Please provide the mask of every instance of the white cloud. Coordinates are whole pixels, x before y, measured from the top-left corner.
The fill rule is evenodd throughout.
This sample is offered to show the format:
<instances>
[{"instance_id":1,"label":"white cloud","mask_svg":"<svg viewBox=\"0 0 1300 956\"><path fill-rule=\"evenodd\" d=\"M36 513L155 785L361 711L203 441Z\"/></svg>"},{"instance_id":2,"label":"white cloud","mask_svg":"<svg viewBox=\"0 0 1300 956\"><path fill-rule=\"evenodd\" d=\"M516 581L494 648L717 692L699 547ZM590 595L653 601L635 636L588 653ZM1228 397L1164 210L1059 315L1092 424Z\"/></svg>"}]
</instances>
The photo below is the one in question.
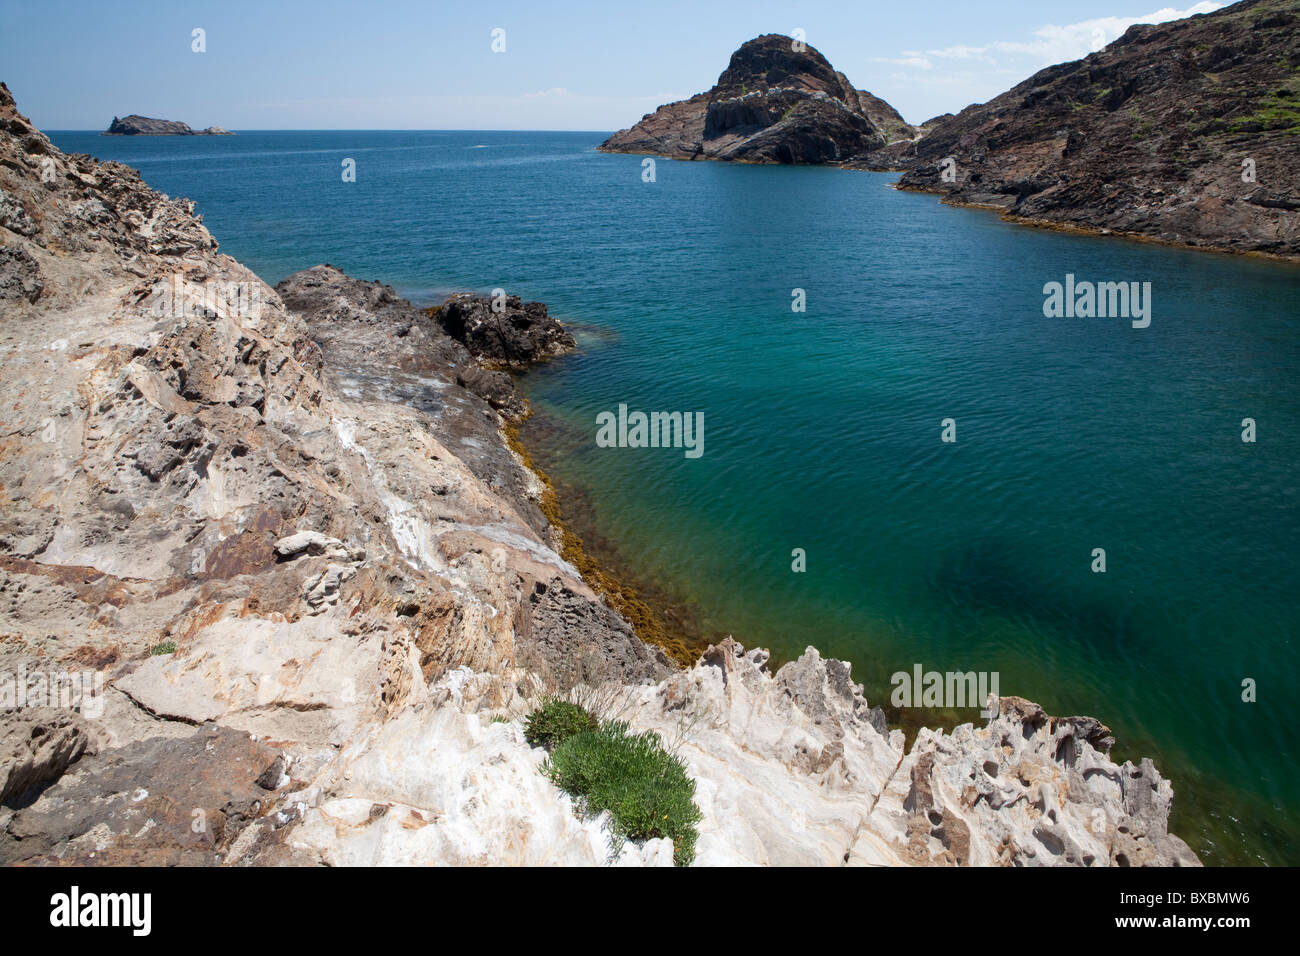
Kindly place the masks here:
<instances>
[{"instance_id":1,"label":"white cloud","mask_svg":"<svg viewBox=\"0 0 1300 956\"><path fill-rule=\"evenodd\" d=\"M1212 12L1228 4L1214 0L1202 0L1183 10L1168 7L1137 17L1102 17L1064 26L1048 25L1035 31L1034 38L1027 42L997 42L992 45L997 51L1034 57L1043 66L1081 58L1116 40L1130 27L1136 24L1156 24Z\"/></svg>"},{"instance_id":2,"label":"white cloud","mask_svg":"<svg viewBox=\"0 0 1300 956\"><path fill-rule=\"evenodd\" d=\"M1217 0L1200 0L1186 9L1168 7L1143 15L1128 17L1101 17L1066 25L1047 25L1036 29L1029 40L998 40L980 46L960 45L925 52L924 56L915 51L906 51L901 58L886 61L900 65L921 66L908 61L918 58L925 60L924 70L932 67L928 57L951 60L970 60L996 64L1009 57L1032 61L1034 66L1039 67L1081 58L1116 40L1130 27L1136 24L1155 24L1212 12L1228 5Z\"/></svg>"},{"instance_id":3,"label":"white cloud","mask_svg":"<svg viewBox=\"0 0 1300 956\"><path fill-rule=\"evenodd\" d=\"M1082 58L1119 38L1129 27L1141 23L1161 23L1216 11L1228 5L1228 0L1198 0L1185 8L1166 7L1144 15L1100 17L1065 25L1043 25L1024 38L995 40L980 44L961 44L938 49L901 51L897 57L877 57L873 60L896 67L888 79L899 86L888 99L916 123L937 112L955 111L970 102L985 102L1045 66Z\"/></svg>"},{"instance_id":4,"label":"white cloud","mask_svg":"<svg viewBox=\"0 0 1300 956\"><path fill-rule=\"evenodd\" d=\"M988 54L989 46L978 46L958 45L941 49L927 51L930 56L946 59L975 59L992 61Z\"/></svg>"}]
</instances>

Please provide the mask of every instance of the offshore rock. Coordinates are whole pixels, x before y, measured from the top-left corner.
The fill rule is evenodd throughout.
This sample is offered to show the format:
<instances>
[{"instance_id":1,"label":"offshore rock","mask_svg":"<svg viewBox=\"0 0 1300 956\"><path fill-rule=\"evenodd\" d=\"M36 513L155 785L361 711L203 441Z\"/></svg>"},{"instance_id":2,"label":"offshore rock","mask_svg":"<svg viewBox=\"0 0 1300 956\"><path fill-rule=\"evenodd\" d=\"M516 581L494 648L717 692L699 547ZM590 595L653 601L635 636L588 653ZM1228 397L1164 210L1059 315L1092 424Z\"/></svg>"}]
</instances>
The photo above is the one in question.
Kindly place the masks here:
<instances>
[{"instance_id":1,"label":"offshore rock","mask_svg":"<svg viewBox=\"0 0 1300 956\"><path fill-rule=\"evenodd\" d=\"M114 117L113 121L103 135L235 135L229 131L215 126L200 130L195 130L183 122L150 118L133 114L123 118Z\"/></svg>"}]
</instances>

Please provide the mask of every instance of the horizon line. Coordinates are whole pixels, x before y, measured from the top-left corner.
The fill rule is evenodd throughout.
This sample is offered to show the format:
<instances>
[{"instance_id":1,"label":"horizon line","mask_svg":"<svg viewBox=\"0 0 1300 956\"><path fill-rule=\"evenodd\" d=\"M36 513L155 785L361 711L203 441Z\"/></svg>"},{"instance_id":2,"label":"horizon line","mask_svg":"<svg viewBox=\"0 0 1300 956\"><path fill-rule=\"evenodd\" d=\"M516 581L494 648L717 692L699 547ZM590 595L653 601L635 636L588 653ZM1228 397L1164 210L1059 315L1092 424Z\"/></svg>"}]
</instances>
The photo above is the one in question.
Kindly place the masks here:
<instances>
[{"instance_id":1,"label":"horizon line","mask_svg":"<svg viewBox=\"0 0 1300 956\"><path fill-rule=\"evenodd\" d=\"M390 128L300 128L285 127L281 128L259 128L227 129L228 133L281 132L457 132L490 133L543 132L570 133L591 133L609 135L620 130L559 129L521 128ZM100 135L111 135L119 139L165 139L170 138L185 139L191 136L218 136L223 134L209 134L197 129L193 134L108 134L102 129L51 128L41 129L44 133L86 133Z\"/></svg>"}]
</instances>

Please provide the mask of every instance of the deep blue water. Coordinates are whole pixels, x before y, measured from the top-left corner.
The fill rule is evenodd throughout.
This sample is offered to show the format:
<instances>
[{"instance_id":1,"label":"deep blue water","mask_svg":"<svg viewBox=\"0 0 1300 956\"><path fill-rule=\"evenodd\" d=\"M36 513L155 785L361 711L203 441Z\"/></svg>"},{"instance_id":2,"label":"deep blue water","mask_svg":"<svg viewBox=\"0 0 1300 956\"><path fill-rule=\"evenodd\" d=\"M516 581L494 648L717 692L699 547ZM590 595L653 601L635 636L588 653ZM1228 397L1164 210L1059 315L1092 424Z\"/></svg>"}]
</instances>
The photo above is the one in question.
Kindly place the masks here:
<instances>
[{"instance_id":1,"label":"deep blue water","mask_svg":"<svg viewBox=\"0 0 1300 956\"><path fill-rule=\"evenodd\" d=\"M641 157L597 154L598 133L382 132L252 132L229 138L107 138L85 133L53 133L59 147L133 164L159 190L193 198L224 249L270 281L327 260L357 277L382 279L419 302L453 289L503 289L547 302L554 314L580 327L581 353L529 373L523 385L561 436L545 459L560 483L581 490L593 521L631 567L694 607L701 625L793 657L807 644L851 661L871 700L887 697L895 670L998 671L1001 691L1038 700L1052 712L1095 714L1115 729L1125 756L1151 755L1176 786L1177 830L1212 862L1300 863L1300 773L1290 729L1296 722L1300 510L1300 267L1028 228L891 189L892 174L657 161L655 183L642 182ZM705 454L693 461L674 449L596 448L595 415L622 402L637 410L703 412ZM1152 282L1152 325L1135 330L1126 319L1045 319L1042 286L1069 273L1082 280ZM957 420L957 443L940 442L941 419ZM1240 441L1245 417L1257 420L1258 442ZM356 159L357 182L341 182L342 159ZM1258 681L1258 702L1241 701L1244 678ZM793 548L806 549L807 572L791 572ZM1096 547L1106 549L1107 573L1090 571ZM806 290L807 312L791 312L794 288Z\"/></svg>"}]
</instances>

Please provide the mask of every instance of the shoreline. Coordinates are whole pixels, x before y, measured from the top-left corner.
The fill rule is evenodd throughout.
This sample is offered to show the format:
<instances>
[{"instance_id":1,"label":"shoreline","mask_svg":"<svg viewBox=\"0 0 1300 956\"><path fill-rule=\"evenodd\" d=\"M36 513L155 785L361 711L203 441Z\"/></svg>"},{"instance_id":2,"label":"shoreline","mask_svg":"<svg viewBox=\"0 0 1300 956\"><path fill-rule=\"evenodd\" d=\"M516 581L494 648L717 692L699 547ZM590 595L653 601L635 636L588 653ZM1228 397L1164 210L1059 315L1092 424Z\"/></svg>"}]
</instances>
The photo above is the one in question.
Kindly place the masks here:
<instances>
[{"instance_id":1,"label":"shoreline","mask_svg":"<svg viewBox=\"0 0 1300 956\"><path fill-rule=\"evenodd\" d=\"M627 574L610 569L607 560L600 560L592 555L570 521L566 521L554 483L547 472L540 466L522 438L522 431L536 413L525 397L527 411L520 419L503 422L503 434L508 447L544 487L538 506L558 537L560 556L576 568L585 582L631 625L637 638L647 645L661 649L678 669L689 668L698 660L708 643L699 643L692 629L681 627L671 629L663 602L650 603L642 595L645 588L627 580Z\"/></svg>"},{"instance_id":2,"label":"shoreline","mask_svg":"<svg viewBox=\"0 0 1300 956\"><path fill-rule=\"evenodd\" d=\"M969 202L949 198L947 190L903 186L897 180L889 186L900 192L939 196L941 203L956 208L980 209L997 212L1001 220L1015 225L1095 238L1117 238L1193 251L1245 257L1300 266L1300 254L1294 255L1232 248L1208 241L1200 243L1169 239L1143 233L1106 227L1075 224L1019 215L995 204ZM595 151L611 155L627 155L650 156L683 162L709 162L756 166L826 168L850 172L907 173L905 168L878 169L841 163L786 164L746 160L724 159L700 155L687 157L652 152L612 150L597 146Z\"/></svg>"},{"instance_id":3,"label":"shoreline","mask_svg":"<svg viewBox=\"0 0 1300 956\"><path fill-rule=\"evenodd\" d=\"M998 213L1001 221L1020 226L1094 238L1115 238L1197 252L1214 253L1283 263L1300 266L1300 256L1254 250L1236 249L1215 244L1199 244L1164 238L1143 233L1097 226L1081 225L1019 215L996 204L969 202L950 198L945 190L903 186L896 182L890 186L900 192L938 196L942 204L955 208L979 209Z\"/></svg>"},{"instance_id":4,"label":"shoreline","mask_svg":"<svg viewBox=\"0 0 1300 956\"><path fill-rule=\"evenodd\" d=\"M271 289L218 248L189 205L159 197L130 169L61 157L67 168L55 198L21 162L5 164L4 184L42 216L43 235L82 234L65 199L125 189L141 204L168 203L162 229L143 238L127 224L95 235L88 257L32 244L32 260L63 290L85 274L105 284L94 296L75 292L76 312L51 295L8 368L26 425L39 425L47 400L69 408L68 440L23 443L4 460L11 490L26 485L13 514L87 532L104 526L90 481L125 489L134 520L106 550L61 552L23 543L34 556L109 565L118 580L161 579L148 564L164 535L208 552L187 555L179 544L181 596L165 606L144 592L104 613L100 635L167 636L168 653L138 652L112 676L127 700L109 718L122 736L67 777L54 768L48 794L4 821L0 849L21 863L63 850L92 831L59 829L40 815L99 794L126 795L144 781L156 800L133 812L173 814L159 830L190 834L189 807L251 807L196 858L179 839L160 848L189 863L487 862L600 859L570 811L534 773L538 757L514 727L483 719L527 702L514 674L499 680L504 655L515 653L516 623L536 624L546 647L621 651L636 643L623 627L599 629L598 599L542 604L573 595L575 569L631 622L653 610L640 595L599 565L561 511L559 494L520 437L531 405L497 418L454 370L466 370L462 352L381 283L356 280L327 265L299 271ZM1165 826L1173 790L1151 764L1114 766L1097 720L1052 717L1030 701L1003 697L1000 734L953 734L950 747L903 749L836 666L816 655L768 681L762 653L743 656L725 640L694 677L647 686L628 654L620 655L639 697L639 726L671 733L682 717L713 715L694 743L695 775L724 795L713 814L716 861L735 860L762 834L755 862L823 861L993 865L1058 852L1010 809L1035 804L1082 844L1065 861L1170 864L1196 858ZM265 295L251 320L228 310L180 315L161 329L120 260L131 247L153 286L175 269L166 252L182 242L193 245L192 271L210 282L253 282ZM112 316L116 366L87 370L80 352L51 351L47 339L92 313ZM1073 798L1065 738L1112 776L1095 782L1114 829L1094 832L1096 802ZM95 835L95 863L129 858L148 829L136 818L110 841ZM966 796L961 784L981 770L1017 793L997 808ZM87 632L69 597L30 633ZM160 747L131 707L175 724L182 745ZM196 488L214 512L195 535L183 507ZM1133 809L1125 790L1137 778L1150 783L1159 802ZM463 844L419 843L413 831L472 835ZM815 820L843 820L822 833L789 823L807 808ZM547 586L558 570L561 586L507 588L505 571ZM279 826L237 829L280 806ZM446 405L410 401L432 388L450 390ZM557 535L569 568L536 546ZM644 631L672 643L665 622L643 618ZM549 526L514 520L533 501ZM122 441L133 441L136 470L120 469ZM239 394L208 385L234 368ZM463 788L444 800L429 794L449 781ZM116 438L86 451L84 434ZM739 677L719 685L713 665ZM192 792L218 781L224 791Z\"/></svg>"}]
</instances>

